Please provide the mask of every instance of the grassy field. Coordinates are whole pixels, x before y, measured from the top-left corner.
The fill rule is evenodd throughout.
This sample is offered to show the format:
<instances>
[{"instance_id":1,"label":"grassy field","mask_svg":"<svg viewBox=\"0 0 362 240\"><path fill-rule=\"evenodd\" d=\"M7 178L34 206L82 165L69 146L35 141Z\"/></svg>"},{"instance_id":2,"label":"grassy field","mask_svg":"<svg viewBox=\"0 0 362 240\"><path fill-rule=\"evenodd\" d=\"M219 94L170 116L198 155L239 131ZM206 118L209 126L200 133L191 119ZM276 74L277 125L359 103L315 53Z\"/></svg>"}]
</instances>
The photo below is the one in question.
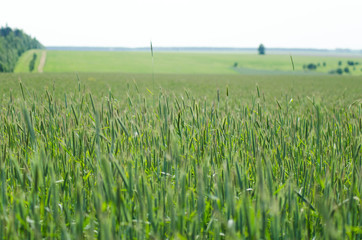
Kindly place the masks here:
<instances>
[{"instance_id":1,"label":"grassy field","mask_svg":"<svg viewBox=\"0 0 362 240\"><path fill-rule=\"evenodd\" d=\"M156 73L175 74L236 74L240 73L255 74L280 74L284 72L291 73L293 69L289 55L269 55L261 56L257 55L234 53L194 53L190 52L186 53L176 52L156 52L154 55L154 70ZM74 51L47 51L47 60L45 65L44 72L112 72L135 73L152 73L152 67L151 54L148 52L120 52ZM297 55L293 57L296 73L306 73L302 66L312 63L321 65L315 70L308 73L325 73L338 68L338 61L342 61L341 68L345 69L348 60L358 61L361 64L354 67L349 67L350 71L349 75L362 75L362 58L351 57L317 56L309 56ZM25 61L21 61L15 72L26 72L28 65ZM234 68L234 63L238 63L237 68ZM325 62L325 67L322 66Z\"/></svg>"},{"instance_id":2,"label":"grassy field","mask_svg":"<svg viewBox=\"0 0 362 240\"><path fill-rule=\"evenodd\" d=\"M362 80L360 76L264 75L240 75L227 68L225 74L163 74L159 72L176 71L176 65L169 71L166 60L162 66L161 55L155 57L157 69L154 79L151 74L82 73L80 66L86 71L86 63L77 65L80 73L0 74L0 156L1 162L0 239L38 239L45 238L68 239L314 239L362 239L361 179L362 169ZM137 69L130 59L146 52L122 55L130 62L125 72ZM230 55L225 55L224 63L214 67L214 73L233 63ZM74 71L74 64L64 61L58 71ZM137 71L147 73L151 66L147 60ZM110 72L123 72L115 65L107 65ZM57 52L49 52L49 66L58 66L51 60ZM205 68L215 60L194 54L205 59ZM124 53L114 53L115 60ZM178 71L183 72L183 63ZM193 69L191 64L186 69Z\"/></svg>"},{"instance_id":3,"label":"grassy field","mask_svg":"<svg viewBox=\"0 0 362 240\"><path fill-rule=\"evenodd\" d=\"M294 98L307 96L323 102L327 105L341 106L346 107L346 104L351 104L354 100L362 98L361 76L338 76L322 75L318 76L293 74L285 75L268 75L206 74L155 74L153 83L151 74L96 73L78 73L82 83L82 88L86 88L93 92L93 95L98 97L107 95L110 89L117 98L125 97L128 89L137 84L141 92L146 98L152 96L148 91L156 91L155 96L162 89L179 96L184 95L186 90L195 96L204 97L212 100L215 96L217 89L225 93L227 87L232 97L231 99L243 101L250 101L255 91L256 86L259 85L264 95L270 99L283 99L285 95L294 96ZM51 91L58 97L63 97L65 93L75 89L78 76L74 73L44 73L42 74L2 74L0 94L6 100L9 96L9 89L15 94L19 94L19 79L28 87L29 94L44 94L46 90Z\"/></svg>"},{"instance_id":4,"label":"grassy field","mask_svg":"<svg viewBox=\"0 0 362 240\"><path fill-rule=\"evenodd\" d=\"M19 58L19 59L15 67L14 72L18 72L25 73L30 72L29 68L29 64L33 57L34 52L36 55L37 53L37 57L36 59L34 68L33 72L38 72L38 68L40 61L40 60L42 53L45 50L30 50L26 52Z\"/></svg>"}]
</instances>

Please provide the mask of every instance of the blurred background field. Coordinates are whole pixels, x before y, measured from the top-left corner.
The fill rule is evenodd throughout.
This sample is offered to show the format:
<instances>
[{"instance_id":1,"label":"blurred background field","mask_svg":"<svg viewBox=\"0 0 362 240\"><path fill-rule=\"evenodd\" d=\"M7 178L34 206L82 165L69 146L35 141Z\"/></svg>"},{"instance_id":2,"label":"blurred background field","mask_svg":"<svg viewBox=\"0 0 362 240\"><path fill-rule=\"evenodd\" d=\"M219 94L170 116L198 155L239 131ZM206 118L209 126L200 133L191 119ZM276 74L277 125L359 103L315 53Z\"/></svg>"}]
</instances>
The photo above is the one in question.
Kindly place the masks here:
<instances>
[{"instance_id":1,"label":"blurred background field","mask_svg":"<svg viewBox=\"0 0 362 240\"><path fill-rule=\"evenodd\" d=\"M339 68L347 75L362 75L362 57L358 55L313 55L313 53L297 54L292 56L293 64L289 54L274 54L260 55L247 53L229 52L156 52L154 55L154 70L152 67L151 55L149 51L69 51L47 50L44 72L112 72L135 73L151 73L153 69L155 73L178 74L287 74L291 73L306 74L326 74ZM31 50L21 57L15 69L15 72L29 72L29 67L30 56L35 50ZM344 71L348 67L348 73Z\"/></svg>"}]
</instances>

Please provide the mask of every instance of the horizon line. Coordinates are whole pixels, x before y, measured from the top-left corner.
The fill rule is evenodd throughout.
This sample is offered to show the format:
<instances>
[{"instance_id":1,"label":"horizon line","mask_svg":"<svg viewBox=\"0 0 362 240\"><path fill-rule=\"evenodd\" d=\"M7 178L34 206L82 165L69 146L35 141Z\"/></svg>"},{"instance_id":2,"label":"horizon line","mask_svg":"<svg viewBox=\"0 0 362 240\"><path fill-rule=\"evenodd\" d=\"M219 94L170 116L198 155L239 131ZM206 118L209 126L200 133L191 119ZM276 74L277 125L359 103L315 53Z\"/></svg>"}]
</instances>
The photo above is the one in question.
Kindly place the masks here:
<instances>
[{"instance_id":1,"label":"horizon line","mask_svg":"<svg viewBox=\"0 0 362 240\"><path fill-rule=\"evenodd\" d=\"M175 50L186 50L184 49L195 50L199 49L202 50L231 50L235 51L242 50L257 50L259 47L221 47L199 46L153 46L154 49L159 49L168 50L166 49ZM362 52L362 49L338 48L331 49L325 48L317 48L295 47L266 47L265 46L266 50L279 51L286 51L290 50L299 51L313 51L334 52ZM73 49L71 48L92 49L117 49L122 50L120 49L127 50L149 50L150 48L149 46L137 47L112 46L75 46L69 45L57 46L53 46L49 45L44 47L47 49L56 48L68 48Z\"/></svg>"}]
</instances>

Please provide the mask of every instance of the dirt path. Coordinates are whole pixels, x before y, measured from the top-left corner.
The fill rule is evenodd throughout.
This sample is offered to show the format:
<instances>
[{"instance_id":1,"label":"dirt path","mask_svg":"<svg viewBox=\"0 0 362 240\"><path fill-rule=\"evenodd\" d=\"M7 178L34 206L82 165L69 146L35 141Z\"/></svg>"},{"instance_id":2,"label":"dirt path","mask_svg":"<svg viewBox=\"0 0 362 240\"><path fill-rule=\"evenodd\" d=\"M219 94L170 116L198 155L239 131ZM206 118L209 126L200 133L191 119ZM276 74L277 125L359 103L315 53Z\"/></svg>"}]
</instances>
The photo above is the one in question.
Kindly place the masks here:
<instances>
[{"instance_id":1,"label":"dirt path","mask_svg":"<svg viewBox=\"0 0 362 240\"><path fill-rule=\"evenodd\" d=\"M43 72L43 69L45 65L46 61L46 51L42 51L42 53L39 65L38 66L38 72L41 73Z\"/></svg>"}]
</instances>

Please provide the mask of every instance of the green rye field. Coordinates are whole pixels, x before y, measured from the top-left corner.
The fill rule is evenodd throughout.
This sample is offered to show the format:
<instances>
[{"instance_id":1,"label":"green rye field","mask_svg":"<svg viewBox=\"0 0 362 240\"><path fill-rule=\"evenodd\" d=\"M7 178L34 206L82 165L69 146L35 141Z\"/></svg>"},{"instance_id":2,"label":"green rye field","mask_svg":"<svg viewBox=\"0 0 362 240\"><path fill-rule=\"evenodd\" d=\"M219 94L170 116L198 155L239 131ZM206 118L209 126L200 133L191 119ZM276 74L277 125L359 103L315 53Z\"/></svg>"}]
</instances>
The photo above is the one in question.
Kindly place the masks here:
<instances>
[{"instance_id":1,"label":"green rye field","mask_svg":"<svg viewBox=\"0 0 362 240\"><path fill-rule=\"evenodd\" d=\"M254 74L248 75L236 74L225 66L235 61L228 55L221 65L215 65L215 72L228 71L223 74L162 74L168 71L180 71L184 67L193 73L192 66L172 63L173 69L167 69L167 63L155 57L155 74L144 74L152 70L149 55L137 73L88 73L83 71L98 71L88 58L80 65L52 63L52 54L63 54L58 52L50 52L45 71L76 71L80 73L48 73L0 74L0 107L0 178L0 239L326 239L362 239L361 181L362 167L362 78L357 76L303 75L298 74L278 75ZM102 61L93 61L108 67L111 72L123 65L128 72L137 71L137 66L129 62L105 65Z\"/></svg>"},{"instance_id":2,"label":"green rye field","mask_svg":"<svg viewBox=\"0 0 362 240\"><path fill-rule=\"evenodd\" d=\"M153 61L149 52L109 52L47 51L44 73L28 73L33 51L28 51L19 60L15 74L0 74L0 106L1 112L0 145L1 159L0 238L25 239L55 238L60 239L296 239L360 239L362 232L361 194L362 92L360 65L355 65L348 74L338 75L326 74L342 60L342 68L351 60L362 63L362 58L307 56L293 56L294 72L290 55L269 55L263 56L233 53L155 53ZM315 71L306 71L302 66L311 63L320 64ZM36 51L38 55L35 67L36 72L42 51Z\"/></svg>"}]
</instances>

